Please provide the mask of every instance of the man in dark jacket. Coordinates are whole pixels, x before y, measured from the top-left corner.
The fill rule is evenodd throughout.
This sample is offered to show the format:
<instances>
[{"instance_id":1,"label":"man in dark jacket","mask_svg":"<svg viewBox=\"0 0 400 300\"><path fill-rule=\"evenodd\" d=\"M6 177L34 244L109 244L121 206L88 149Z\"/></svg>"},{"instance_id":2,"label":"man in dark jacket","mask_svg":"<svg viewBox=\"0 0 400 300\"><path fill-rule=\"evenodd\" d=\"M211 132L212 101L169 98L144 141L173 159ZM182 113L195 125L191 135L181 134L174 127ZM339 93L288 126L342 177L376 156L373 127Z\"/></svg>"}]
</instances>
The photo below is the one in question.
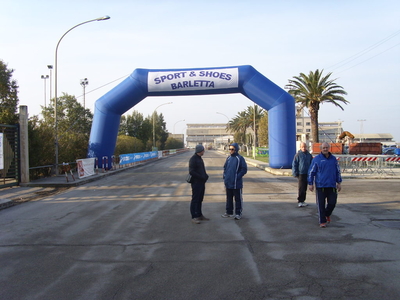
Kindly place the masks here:
<instances>
[{"instance_id":1,"label":"man in dark jacket","mask_svg":"<svg viewBox=\"0 0 400 300\"><path fill-rule=\"evenodd\" d=\"M224 165L224 170L223 177L226 190L226 212L221 216L224 218L228 218L233 217L237 220L241 219L242 213L242 204L243 200L242 195L243 181L243 177L247 172L247 165L245 160L242 156L238 154L239 148L238 143L233 143L229 146L230 156L228 156ZM234 214L233 199L235 197L235 216Z\"/></svg>"},{"instance_id":2,"label":"man in dark jacket","mask_svg":"<svg viewBox=\"0 0 400 300\"><path fill-rule=\"evenodd\" d=\"M195 224L199 224L203 221L210 220L202 215L202 204L205 192L205 184L209 177L206 172L204 163L202 157L206 151L203 146L199 144L195 149L195 154L190 158L189 163L189 173L192 177L191 181L192 193L192 198L190 206L190 210L192 218L192 222Z\"/></svg>"},{"instance_id":3,"label":"man in dark jacket","mask_svg":"<svg viewBox=\"0 0 400 300\"><path fill-rule=\"evenodd\" d=\"M300 149L294 157L292 164L292 175L298 179L298 207L304 207L308 205L305 202L306 198L306 194L308 185L307 179L309 166L311 165L312 157L307 148L306 143L302 142L300 145Z\"/></svg>"},{"instance_id":4,"label":"man in dark jacket","mask_svg":"<svg viewBox=\"0 0 400 300\"><path fill-rule=\"evenodd\" d=\"M339 165L335 156L329 152L331 146L325 142L321 144L321 153L314 158L310 167L308 177L309 190L314 192L314 183L315 185L320 227L325 228L327 223L332 222L330 217L336 205L338 193L341 189L341 185L342 179Z\"/></svg>"}]
</instances>

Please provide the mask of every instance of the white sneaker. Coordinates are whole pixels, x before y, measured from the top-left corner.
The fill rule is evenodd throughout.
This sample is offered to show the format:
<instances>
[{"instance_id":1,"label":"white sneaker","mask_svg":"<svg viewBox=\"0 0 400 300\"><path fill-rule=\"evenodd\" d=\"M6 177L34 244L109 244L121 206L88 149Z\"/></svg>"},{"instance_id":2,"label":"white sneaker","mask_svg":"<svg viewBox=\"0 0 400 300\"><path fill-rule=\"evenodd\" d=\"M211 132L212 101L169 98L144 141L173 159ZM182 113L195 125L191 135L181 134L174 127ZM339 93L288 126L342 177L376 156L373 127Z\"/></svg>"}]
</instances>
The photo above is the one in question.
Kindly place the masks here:
<instances>
[{"instance_id":1,"label":"white sneaker","mask_svg":"<svg viewBox=\"0 0 400 300\"><path fill-rule=\"evenodd\" d=\"M302 202L299 202L298 205L298 207L302 207L303 206Z\"/></svg>"},{"instance_id":2,"label":"white sneaker","mask_svg":"<svg viewBox=\"0 0 400 300\"><path fill-rule=\"evenodd\" d=\"M234 219L236 220L240 220L241 219L241 215L235 215Z\"/></svg>"},{"instance_id":3,"label":"white sneaker","mask_svg":"<svg viewBox=\"0 0 400 300\"><path fill-rule=\"evenodd\" d=\"M225 213L220 216L224 218L229 218L234 216L232 213L232 215Z\"/></svg>"},{"instance_id":4,"label":"white sneaker","mask_svg":"<svg viewBox=\"0 0 400 300\"><path fill-rule=\"evenodd\" d=\"M304 202L302 204L303 208L304 207L308 206L308 204Z\"/></svg>"}]
</instances>

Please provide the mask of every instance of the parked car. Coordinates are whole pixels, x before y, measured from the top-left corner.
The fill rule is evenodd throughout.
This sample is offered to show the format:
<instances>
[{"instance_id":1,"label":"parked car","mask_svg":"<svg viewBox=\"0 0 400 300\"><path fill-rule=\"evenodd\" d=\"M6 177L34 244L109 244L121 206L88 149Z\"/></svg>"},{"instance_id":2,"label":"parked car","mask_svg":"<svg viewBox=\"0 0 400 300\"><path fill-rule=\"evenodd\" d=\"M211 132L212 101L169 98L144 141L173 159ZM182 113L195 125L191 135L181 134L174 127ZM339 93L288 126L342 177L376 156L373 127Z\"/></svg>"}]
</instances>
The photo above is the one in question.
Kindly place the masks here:
<instances>
[{"instance_id":1,"label":"parked car","mask_svg":"<svg viewBox=\"0 0 400 300\"><path fill-rule=\"evenodd\" d=\"M395 153L395 149L397 148L391 147L387 147L389 148L384 148L382 154L385 155L394 155Z\"/></svg>"}]
</instances>

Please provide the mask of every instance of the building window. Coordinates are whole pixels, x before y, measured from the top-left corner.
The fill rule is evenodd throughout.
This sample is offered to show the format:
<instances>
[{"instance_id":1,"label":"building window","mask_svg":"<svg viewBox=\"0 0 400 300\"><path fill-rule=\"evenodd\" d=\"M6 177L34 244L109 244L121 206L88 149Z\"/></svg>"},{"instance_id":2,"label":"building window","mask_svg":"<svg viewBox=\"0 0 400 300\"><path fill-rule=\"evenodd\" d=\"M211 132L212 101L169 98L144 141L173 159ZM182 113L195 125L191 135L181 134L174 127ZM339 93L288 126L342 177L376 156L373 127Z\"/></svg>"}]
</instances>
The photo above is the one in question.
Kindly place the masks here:
<instances>
[{"instance_id":1,"label":"building window","mask_svg":"<svg viewBox=\"0 0 400 300\"><path fill-rule=\"evenodd\" d=\"M306 122L306 126L310 126L312 124L310 122Z\"/></svg>"},{"instance_id":2,"label":"building window","mask_svg":"<svg viewBox=\"0 0 400 300\"><path fill-rule=\"evenodd\" d=\"M301 126L303 124L301 122L297 122L297 126Z\"/></svg>"},{"instance_id":3,"label":"building window","mask_svg":"<svg viewBox=\"0 0 400 300\"><path fill-rule=\"evenodd\" d=\"M306 132L311 132L311 129L306 129Z\"/></svg>"}]
</instances>

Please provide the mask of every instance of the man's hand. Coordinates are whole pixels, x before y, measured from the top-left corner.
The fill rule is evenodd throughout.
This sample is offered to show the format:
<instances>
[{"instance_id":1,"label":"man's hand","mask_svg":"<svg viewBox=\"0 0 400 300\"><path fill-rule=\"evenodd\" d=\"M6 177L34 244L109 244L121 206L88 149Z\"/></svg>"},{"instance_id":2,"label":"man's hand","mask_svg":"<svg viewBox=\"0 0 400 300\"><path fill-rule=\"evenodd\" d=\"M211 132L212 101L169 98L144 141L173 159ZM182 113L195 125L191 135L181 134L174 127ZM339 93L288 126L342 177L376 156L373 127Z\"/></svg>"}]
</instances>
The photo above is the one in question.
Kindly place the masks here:
<instances>
[{"instance_id":1,"label":"man's hand","mask_svg":"<svg viewBox=\"0 0 400 300\"><path fill-rule=\"evenodd\" d=\"M341 190L341 183L337 183L336 186L338 192L342 191Z\"/></svg>"},{"instance_id":2,"label":"man's hand","mask_svg":"<svg viewBox=\"0 0 400 300\"><path fill-rule=\"evenodd\" d=\"M314 190L314 185L309 185L309 189L312 193Z\"/></svg>"}]
</instances>

